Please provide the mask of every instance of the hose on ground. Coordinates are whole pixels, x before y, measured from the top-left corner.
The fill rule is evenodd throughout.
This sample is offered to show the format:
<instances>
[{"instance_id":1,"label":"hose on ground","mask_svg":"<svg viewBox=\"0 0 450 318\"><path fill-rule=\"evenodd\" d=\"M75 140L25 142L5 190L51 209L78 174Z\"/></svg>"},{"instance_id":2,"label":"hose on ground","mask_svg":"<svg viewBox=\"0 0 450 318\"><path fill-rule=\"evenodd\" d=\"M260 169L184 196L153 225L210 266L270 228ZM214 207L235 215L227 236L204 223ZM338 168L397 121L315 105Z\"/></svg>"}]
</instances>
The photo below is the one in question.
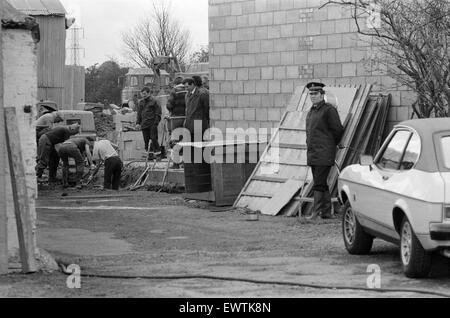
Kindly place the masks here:
<instances>
[{"instance_id":1,"label":"hose on ground","mask_svg":"<svg viewBox=\"0 0 450 318\"><path fill-rule=\"evenodd\" d=\"M151 276L117 275L82 273L79 277L91 278L114 279L125 279L129 280L133 279L150 280L180 280L201 279L248 283L263 285L276 285L296 287L319 289L342 290L349 290L384 293L411 293L437 296L446 298L450 298L450 294L417 289L397 289L377 288L373 289L369 288L340 285L327 285L304 283L278 281L274 281L251 279L232 277L227 277L208 275L173 275ZM60 264L63 273L67 275L72 275L73 273L67 271L64 265Z\"/></svg>"}]
</instances>

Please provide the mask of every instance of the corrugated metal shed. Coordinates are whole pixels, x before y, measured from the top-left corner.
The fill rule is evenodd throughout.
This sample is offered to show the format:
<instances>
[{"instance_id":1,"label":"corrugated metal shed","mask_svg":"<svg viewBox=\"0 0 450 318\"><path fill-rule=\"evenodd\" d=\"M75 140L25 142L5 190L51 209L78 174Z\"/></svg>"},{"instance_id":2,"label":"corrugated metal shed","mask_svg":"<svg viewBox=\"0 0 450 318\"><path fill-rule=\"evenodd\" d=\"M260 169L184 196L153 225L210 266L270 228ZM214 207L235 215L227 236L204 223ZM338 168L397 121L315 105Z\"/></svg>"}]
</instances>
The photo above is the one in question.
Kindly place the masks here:
<instances>
[{"instance_id":1,"label":"corrugated metal shed","mask_svg":"<svg viewBox=\"0 0 450 318\"><path fill-rule=\"evenodd\" d=\"M49 16L65 16L66 12L63 6L59 0L7 0L11 5L21 12L25 14L34 16L38 15Z\"/></svg>"},{"instance_id":2,"label":"corrugated metal shed","mask_svg":"<svg viewBox=\"0 0 450 318\"><path fill-rule=\"evenodd\" d=\"M64 105L64 78L65 56L66 28L65 18L66 12L63 6L59 0L7 0L13 7L22 13L33 17L39 25L40 39L38 46L38 100L51 100L57 103L60 108Z\"/></svg>"},{"instance_id":3,"label":"corrugated metal shed","mask_svg":"<svg viewBox=\"0 0 450 318\"><path fill-rule=\"evenodd\" d=\"M39 43L38 66L38 83L39 87L54 88L63 88L64 86L65 49L66 33L65 26L65 20L60 17L55 17L37 16L36 18L38 23L39 23L41 35L41 42Z\"/></svg>"}]
</instances>

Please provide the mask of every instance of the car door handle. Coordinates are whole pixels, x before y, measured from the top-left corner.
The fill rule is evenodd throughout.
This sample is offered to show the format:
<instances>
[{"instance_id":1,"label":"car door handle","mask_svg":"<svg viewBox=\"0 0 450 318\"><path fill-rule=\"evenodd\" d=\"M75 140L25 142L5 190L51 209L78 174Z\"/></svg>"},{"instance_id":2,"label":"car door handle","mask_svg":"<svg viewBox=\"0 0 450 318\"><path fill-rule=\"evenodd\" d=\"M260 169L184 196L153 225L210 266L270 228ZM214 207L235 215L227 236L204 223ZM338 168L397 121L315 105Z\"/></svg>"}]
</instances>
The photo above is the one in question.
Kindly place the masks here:
<instances>
[{"instance_id":1,"label":"car door handle","mask_svg":"<svg viewBox=\"0 0 450 318\"><path fill-rule=\"evenodd\" d=\"M389 177L387 176L382 176L382 179L385 181L389 180Z\"/></svg>"}]
</instances>

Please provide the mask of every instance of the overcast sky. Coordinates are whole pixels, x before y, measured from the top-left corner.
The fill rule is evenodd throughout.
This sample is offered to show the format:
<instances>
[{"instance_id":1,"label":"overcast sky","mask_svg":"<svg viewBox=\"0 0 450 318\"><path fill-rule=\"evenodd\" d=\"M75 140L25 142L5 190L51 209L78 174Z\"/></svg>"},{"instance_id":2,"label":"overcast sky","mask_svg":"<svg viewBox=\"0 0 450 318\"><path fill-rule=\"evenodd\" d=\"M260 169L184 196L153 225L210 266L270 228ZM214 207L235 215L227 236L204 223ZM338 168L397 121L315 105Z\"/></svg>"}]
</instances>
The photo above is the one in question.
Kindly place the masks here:
<instances>
[{"instance_id":1,"label":"overcast sky","mask_svg":"<svg viewBox=\"0 0 450 318\"><path fill-rule=\"evenodd\" d=\"M81 64L87 67L96 63L100 64L112 57L125 65L127 61L123 55L122 33L131 28L139 21L147 15L151 15L152 5L152 0L61 0L61 1L69 15L76 17L78 22L84 30L84 39L81 39L80 44L85 50L85 55L81 54ZM172 3L173 15L184 27L190 31L191 35L193 49L197 49L208 44L208 0L163 0L163 1ZM70 38L70 32L67 33L68 41Z\"/></svg>"}]
</instances>

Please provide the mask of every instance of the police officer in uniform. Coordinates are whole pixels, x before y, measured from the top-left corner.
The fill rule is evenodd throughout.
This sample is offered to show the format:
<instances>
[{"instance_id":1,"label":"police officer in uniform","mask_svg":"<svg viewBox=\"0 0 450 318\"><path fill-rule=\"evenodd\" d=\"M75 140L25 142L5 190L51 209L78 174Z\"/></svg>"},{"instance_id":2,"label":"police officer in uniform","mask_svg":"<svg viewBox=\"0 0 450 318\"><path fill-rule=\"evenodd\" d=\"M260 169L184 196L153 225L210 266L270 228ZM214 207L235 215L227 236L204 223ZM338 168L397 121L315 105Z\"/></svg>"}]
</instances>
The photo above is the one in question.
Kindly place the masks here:
<instances>
[{"instance_id":1,"label":"police officer in uniform","mask_svg":"<svg viewBox=\"0 0 450 318\"><path fill-rule=\"evenodd\" d=\"M327 181L328 176L331 169L335 162L336 150L344 131L336 108L325 101L324 83L312 82L307 84L311 101L313 105L307 115L306 123L307 143L307 164L311 167L313 176L314 185L313 189L314 193L314 210L313 215L319 215L324 219L332 218L331 209L331 197Z\"/></svg>"}]
</instances>

